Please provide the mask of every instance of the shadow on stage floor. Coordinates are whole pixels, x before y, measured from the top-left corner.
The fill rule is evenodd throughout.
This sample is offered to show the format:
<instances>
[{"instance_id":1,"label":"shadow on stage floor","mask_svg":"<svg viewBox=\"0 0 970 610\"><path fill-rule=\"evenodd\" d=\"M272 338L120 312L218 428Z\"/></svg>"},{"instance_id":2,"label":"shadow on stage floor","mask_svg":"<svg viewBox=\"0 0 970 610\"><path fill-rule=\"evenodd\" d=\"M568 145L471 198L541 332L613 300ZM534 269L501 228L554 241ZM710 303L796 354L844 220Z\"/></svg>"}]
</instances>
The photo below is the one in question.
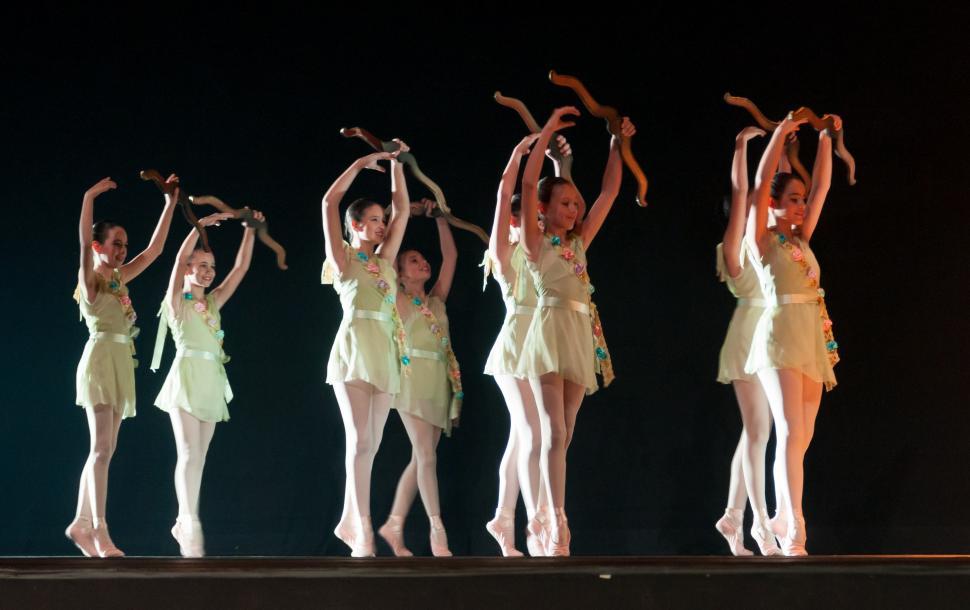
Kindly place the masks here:
<instances>
[{"instance_id":1,"label":"shadow on stage floor","mask_svg":"<svg viewBox=\"0 0 970 610\"><path fill-rule=\"evenodd\" d=\"M0 608L166 608L171 609L300 608L397 609L408 608L484 608L503 610L514 608L823 608L970 608L970 555L895 555L891 556L817 556L795 559L708 557L576 557L561 559L450 558L372 559L254 557L189 559L133 557L107 560L57 557L0 558Z\"/></svg>"}]
</instances>

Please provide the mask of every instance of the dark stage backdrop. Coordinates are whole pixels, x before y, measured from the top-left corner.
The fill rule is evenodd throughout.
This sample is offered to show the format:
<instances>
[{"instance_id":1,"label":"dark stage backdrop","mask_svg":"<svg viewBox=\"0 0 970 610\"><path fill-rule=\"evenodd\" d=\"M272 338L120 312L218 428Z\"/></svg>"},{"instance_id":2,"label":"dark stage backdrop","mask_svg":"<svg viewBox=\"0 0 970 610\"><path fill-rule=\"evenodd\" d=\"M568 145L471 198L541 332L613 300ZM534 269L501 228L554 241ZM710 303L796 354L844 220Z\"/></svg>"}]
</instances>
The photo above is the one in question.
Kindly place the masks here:
<instances>
[{"instance_id":1,"label":"dark stage backdrop","mask_svg":"<svg viewBox=\"0 0 970 610\"><path fill-rule=\"evenodd\" d=\"M125 224L135 253L146 245L163 199L136 175L143 167L178 172L187 190L262 209L289 254L290 270L279 272L269 251L257 242L251 272L223 312L235 399L210 448L201 503L210 555L344 555L347 550L330 534L340 510L344 477L342 425L323 371L341 311L333 289L318 283L323 253L319 201L328 184L366 147L338 136L339 127L361 125L384 137L405 138L459 215L488 227L500 171L525 130L515 114L491 101L494 90L525 99L541 122L553 107L578 101L546 80L548 68L582 77L600 101L617 105L638 124L634 148L651 181L648 209L636 208L629 177L590 256L596 296L615 361L617 381L584 402L570 453L567 503L576 554L702 554L727 552L712 525L724 509L729 462L741 428L732 390L715 382L717 355L734 302L713 272L734 137L750 120L720 100L725 91L753 98L772 117L800 105L844 116L848 145L858 160L858 186L848 187L842 163L835 162L833 186L814 242L842 355L837 389L825 395L807 465L805 509L816 553L970 552L967 398L967 177L966 46L952 32L965 15L942 18L829 15L819 20L760 20L756 28L698 13L594 14L528 19L516 14L441 14L423 23L376 12L361 22L348 15L274 17L251 13L248 26L158 8L167 28L147 19L123 25L120 15L59 16L21 13L5 20L3 113L6 288L0 419L0 555L74 554L61 532L74 513L78 477L89 444L84 415L74 404L74 373L87 334L71 296L76 280L76 226L82 192L108 174L120 187L97 201L96 216ZM459 269L448 307L467 393L461 428L438 448L441 500L452 549L458 554L496 554L483 526L495 507L497 467L508 431L508 415L493 380L478 374L504 314L496 286L481 291L481 242L459 231ZM188 227L176 216L163 257L130 286L140 323L137 418L125 421L111 471L108 517L114 538L130 555L177 555L168 531L177 511L171 476L175 455L168 416L151 405L165 375L148 372L158 307L178 244ZM588 201L596 195L609 143L602 122L586 115L571 132L577 182ZM410 447L394 413L374 468L372 503L375 524L384 519ZM242 230L233 222L211 231L220 269L228 271ZM438 261L433 223L416 219L406 239ZM413 551L427 553L427 524L418 501L406 531ZM389 197L387 176L361 175L348 196ZM802 156L814 156L814 135L805 130ZM751 153L752 168L765 143L756 140ZM413 197L429 195L410 179Z\"/></svg>"}]
</instances>

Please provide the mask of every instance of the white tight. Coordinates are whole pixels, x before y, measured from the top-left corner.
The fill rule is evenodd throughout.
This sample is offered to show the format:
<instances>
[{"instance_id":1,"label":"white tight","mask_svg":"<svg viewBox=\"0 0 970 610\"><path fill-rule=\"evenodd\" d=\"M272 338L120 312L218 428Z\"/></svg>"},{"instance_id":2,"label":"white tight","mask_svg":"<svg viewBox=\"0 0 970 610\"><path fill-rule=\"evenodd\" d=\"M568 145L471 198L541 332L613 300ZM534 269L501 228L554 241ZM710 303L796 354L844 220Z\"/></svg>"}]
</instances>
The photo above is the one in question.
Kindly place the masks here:
<instances>
[{"instance_id":1,"label":"white tight","mask_svg":"<svg viewBox=\"0 0 970 610\"><path fill-rule=\"evenodd\" d=\"M370 516L370 484L373 462L381 442L384 428L389 412L391 395L377 390L372 384L359 380L332 384L345 430L345 460L346 480L344 502L340 522L342 526L353 514L357 519Z\"/></svg>"},{"instance_id":2,"label":"white tight","mask_svg":"<svg viewBox=\"0 0 970 610\"><path fill-rule=\"evenodd\" d=\"M758 381L734 380L733 385L741 415L743 427L740 440L732 461L731 480L727 507L745 510L745 499L749 500L756 516L766 514L765 483L765 453L771 429L771 412L765 392ZM743 480L746 490L740 487L739 480Z\"/></svg>"},{"instance_id":3,"label":"white tight","mask_svg":"<svg viewBox=\"0 0 970 610\"><path fill-rule=\"evenodd\" d=\"M215 422L204 422L178 407L169 412L174 435L177 454L177 459L174 474L175 489L179 507L178 518L182 521L199 519L199 501L202 477L207 452L215 430Z\"/></svg>"},{"instance_id":4,"label":"white tight","mask_svg":"<svg viewBox=\"0 0 970 610\"><path fill-rule=\"evenodd\" d=\"M122 418L110 405L97 405L85 409L90 439L89 454L81 473L76 516L95 520L93 525L98 526L98 521L104 519L105 513L109 463L115 450Z\"/></svg>"},{"instance_id":5,"label":"white tight","mask_svg":"<svg viewBox=\"0 0 970 610\"><path fill-rule=\"evenodd\" d=\"M802 503L804 480L804 457L812 438L821 400L822 384L807 377L799 371L791 369L762 369L758 374L770 405L775 424L779 449L776 453L776 485L781 487L782 511L795 518L803 518Z\"/></svg>"},{"instance_id":6,"label":"white tight","mask_svg":"<svg viewBox=\"0 0 970 610\"><path fill-rule=\"evenodd\" d=\"M441 435L442 429L407 413L398 411L412 445L412 457L399 479L390 515L406 518L415 497L416 491L420 492L422 502L429 517L440 516L440 507L436 467L436 449Z\"/></svg>"},{"instance_id":7,"label":"white tight","mask_svg":"<svg viewBox=\"0 0 970 610\"><path fill-rule=\"evenodd\" d=\"M499 481L497 509L514 513L518 494L521 492L529 520L535 516L539 493L540 477L540 454L541 440L539 415L532 390L527 380L514 378L510 375L496 375L494 378L504 397L510 416L510 432L508 442L499 467Z\"/></svg>"},{"instance_id":8,"label":"white tight","mask_svg":"<svg viewBox=\"0 0 970 610\"><path fill-rule=\"evenodd\" d=\"M582 385L563 379L558 373L548 373L538 378L530 378L529 381L537 404L541 435L540 469L545 487L545 494L548 505L555 509L564 508L566 475L566 451L572 439L577 415L586 390Z\"/></svg>"}]
</instances>

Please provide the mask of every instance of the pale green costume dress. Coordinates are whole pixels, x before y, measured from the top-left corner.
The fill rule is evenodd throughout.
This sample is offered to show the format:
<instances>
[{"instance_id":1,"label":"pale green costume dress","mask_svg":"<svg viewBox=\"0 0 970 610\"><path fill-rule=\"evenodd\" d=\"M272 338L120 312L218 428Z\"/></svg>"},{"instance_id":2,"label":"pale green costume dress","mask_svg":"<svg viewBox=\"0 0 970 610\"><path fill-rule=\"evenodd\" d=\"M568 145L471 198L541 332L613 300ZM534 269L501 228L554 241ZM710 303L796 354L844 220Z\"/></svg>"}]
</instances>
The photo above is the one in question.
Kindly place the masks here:
<instances>
[{"instance_id":1,"label":"pale green costume dress","mask_svg":"<svg viewBox=\"0 0 970 610\"><path fill-rule=\"evenodd\" d=\"M717 259L716 267L719 280L724 282L737 301L719 356L718 382L728 384L736 380L749 381L756 380L756 375L745 372L745 366L747 362L755 330L765 308L766 302L763 298L761 280L761 264L751 253L747 239L742 239L740 257L741 273L735 278L730 277L724 257L723 244L718 244L716 249Z\"/></svg>"},{"instance_id":2,"label":"pale green costume dress","mask_svg":"<svg viewBox=\"0 0 970 610\"><path fill-rule=\"evenodd\" d=\"M807 279L805 269L792 258L792 253L780 243L776 234L772 233L768 246L762 257L764 271L763 293L770 306L765 309L758 323L745 371L752 374L764 368L796 370L831 389L837 384L826 343L818 298L820 289L812 287ZM814 271L817 282L821 282L819 265L807 242L795 236L792 243L800 249L809 268Z\"/></svg>"},{"instance_id":3,"label":"pale green costume dress","mask_svg":"<svg viewBox=\"0 0 970 610\"><path fill-rule=\"evenodd\" d=\"M179 408L204 422L218 422L230 420L227 405L232 398L232 392L228 382L224 365L229 360L222 347L221 315L211 294L204 299L205 311L199 311L200 300L186 298L184 294L179 296L177 316L172 310L171 299L167 297L162 306L160 326L151 370L157 370L166 334L166 327L170 329L177 349L175 358L154 404L163 411L171 412Z\"/></svg>"},{"instance_id":4,"label":"pale green costume dress","mask_svg":"<svg viewBox=\"0 0 970 610\"><path fill-rule=\"evenodd\" d=\"M532 276L526 267L526 257L520 245L516 244L512 253L509 267L503 275L493 269L491 273L501 289L506 309L506 315L500 332L489 354L484 371L488 375L515 375L524 343L535 312L538 298ZM485 266L492 268L489 260Z\"/></svg>"},{"instance_id":5,"label":"pale green costume dress","mask_svg":"<svg viewBox=\"0 0 970 610\"><path fill-rule=\"evenodd\" d=\"M574 266L587 264L584 245L580 237L572 235L568 246L574 254L573 261L566 261L560 254L560 249L552 244L549 237L545 235L537 262L527 261L526 265L533 279L538 297L537 308L524 342L515 377L526 378L537 378L546 373L557 373L565 379L584 386L588 396L598 389L596 374L601 370L595 351L590 310L590 289L576 274Z\"/></svg>"},{"instance_id":6,"label":"pale green costume dress","mask_svg":"<svg viewBox=\"0 0 970 610\"><path fill-rule=\"evenodd\" d=\"M76 296L82 317L88 327L89 337L76 371L76 405L89 408L99 405L111 405L116 413L125 418L136 416L136 399L134 373L135 364L133 339L137 334L137 328L133 326L136 316L132 308L126 285L122 281L120 271L115 268L111 280L106 280L97 273L98 289L94 302L88 303L83 290L78 289Z\"/></svg>"},{"instance_id":7,"label":"pale green costume dress","mask_svg":"<svg viewBox=\"0 0 970 610\"><path fill-rule=\"evenodd\" d=\"M400 357L395 339L395 302L397 294L397 275L392 266L378 255L368 257L343 241L346 265L343 275L337 278L336 269L329 261L324 261L321 283L332 284L340 299L343 315L328 361L326 382L330 384L360 380L370 383L381 392L396 394L400 391ZM369 265L376 265L377 275L368 270Z\"/></svg>"},{"instance_id":8,"label":"pale green costume dress","mask_svg":"<svg viewBox=\"0 0 970 610\"><path fill-rule=\"evenodd\" d=\"M453 392L448 377L447 355L438 338L431 330L430 323L417 305L402 301L401 311L406 337L406 353L409 359L410 373L401 378L401 392L394 398L393 407L399 411L408 413L442 429L446 434L450 434L452 419L459 415L452 407ZM445 339L449 337L449 325L445 305L439 298L430 295L425 304L433 314Z\"/></svg>"}]
</instances>

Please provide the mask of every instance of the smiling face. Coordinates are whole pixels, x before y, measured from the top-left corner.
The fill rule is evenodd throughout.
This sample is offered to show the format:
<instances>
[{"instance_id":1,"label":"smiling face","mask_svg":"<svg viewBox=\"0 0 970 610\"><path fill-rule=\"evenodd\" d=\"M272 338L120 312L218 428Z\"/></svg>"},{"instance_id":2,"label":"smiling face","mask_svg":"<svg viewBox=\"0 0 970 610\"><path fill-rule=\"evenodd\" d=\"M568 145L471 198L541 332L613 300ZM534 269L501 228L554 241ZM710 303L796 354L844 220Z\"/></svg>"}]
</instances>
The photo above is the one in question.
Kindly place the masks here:
<instances>
[{"instance_id":1,"label":"smiling face","mask_svg":"<svg viewBox=\"0 0 970 610\"><path fill-rule=\"evenodd\" d=\"M562 231L569 232L573 229L580 215L583 204L578 192L571 183L560 183L553 187L548 202L540 202L539 209L543 216L547 229L556 232Z\"/></svg>"},{"instance_id":2,"label":"smiling face","mask_svg":"<svg viewBox=\"0 0 970 610\"><path fill-rule=\"evenodd\" d=\"M200 249L194 251L189 260L185 272L185 279L187 284L187 288L198 286L204 289L209 288L215 279L216 274L215 261L212 253Z\"/></svg>"},{"instance_id":3,"label":"smiling face","mask_svg":"<svg viewBox=\"0 0 970 610\"><path fill-rule=\"evenodd\" d=\"M363 242L365 241L377 244L382 242L386 234L386 226L383 207L378 204L374 203L363 209L359 219L351 218L351 232L358 242Z\"/></svg>"},{"instance_id":4,"label":"smiling face","mask_svg":"<svg viewBox=\"0 0 970 610\"><path fill-rule=\"evenodd\" d=\"M404 281L427 282L431 276L431 269L430 265L420 252L413 250L408 250L401 253L398 258L398 264L399 268L398 273L401 280Z\"/></svg>"},{"instance_id":5,"label":"smiling face","mask_svg":"<svg viewBox=\"0 0 970 610\"><path fill-rule=\"evenodd\" d=\"M804 221L807 207L805 184L799 178L790 178L785 184L781 193L774 192L770 203L777 221L796 226L802 225Z\"/></svg>"},{"instance_id":6,"label":"smiling face","mask_svg":"<svg viewBox=\"0 0 970 610\"><path fill-rule=\"evenodd\" d=\"M108 229L105 236L102 241L92 241L92 247L96 256L103 264L113 268L118 268L122 266L126 260L128 247L128 239L125 229L119 226L114 226Z\"/></svg>"}]
</instances>

